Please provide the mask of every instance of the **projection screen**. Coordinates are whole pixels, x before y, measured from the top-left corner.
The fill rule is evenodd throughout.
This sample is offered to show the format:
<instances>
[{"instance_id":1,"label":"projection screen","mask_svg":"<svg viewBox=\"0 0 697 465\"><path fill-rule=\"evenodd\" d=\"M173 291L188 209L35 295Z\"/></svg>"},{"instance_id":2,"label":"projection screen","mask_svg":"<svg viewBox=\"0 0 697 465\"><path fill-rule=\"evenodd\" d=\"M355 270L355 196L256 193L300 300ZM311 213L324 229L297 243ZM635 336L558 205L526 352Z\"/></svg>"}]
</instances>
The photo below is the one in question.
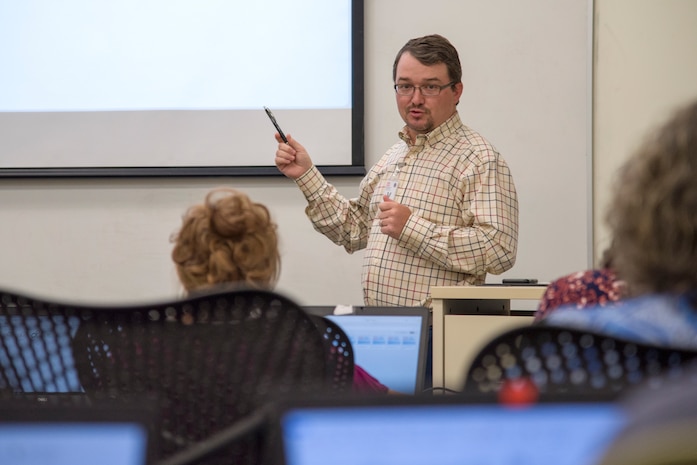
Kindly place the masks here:
<instances>
[{"instance_id":1,"label":"projection screen","mask_svg":"<svg viewBox=\"0 0 697 465\"><path fill-rule=\"evenodd\" d=\"M27 0L20 2L0 0L0 176L103 176L254 175L278 174L273 164L275 130L262 108L268 106L285 132L297 135L306 147L312 147L313 160L325 174L364 174L363 133L363 0L256 0L252 2L229 0L122 0L115 2L89 0Z\"/></svg>"}]
</instances>

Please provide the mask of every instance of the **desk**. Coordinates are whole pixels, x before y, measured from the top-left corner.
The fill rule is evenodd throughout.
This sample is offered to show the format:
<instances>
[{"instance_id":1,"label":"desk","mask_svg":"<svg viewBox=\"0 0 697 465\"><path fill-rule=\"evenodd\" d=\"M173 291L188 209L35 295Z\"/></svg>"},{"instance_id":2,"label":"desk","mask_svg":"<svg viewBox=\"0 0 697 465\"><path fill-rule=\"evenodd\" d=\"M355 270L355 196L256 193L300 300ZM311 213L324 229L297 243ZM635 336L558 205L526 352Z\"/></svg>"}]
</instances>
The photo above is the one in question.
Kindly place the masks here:
<instances>
[{"instance_id":1,"label":"desk","mask_svg":"<svg viewBox=\"0 0 697 465\"><path fill-rule=\"evenodd\" d=\"M546 288L545 284L537 286L455 286L433 287L431 293L433 308L433 386L461 390L464 381L465 371L480 348L497 334L513 328L529 324L534 320L529 311L521 312L511 309L509 315L471 314L462 314L468 311L466 307L467 301L482 301L491 300L510 304L510 300L540 300Z\"/></svg>"}]
</instances>

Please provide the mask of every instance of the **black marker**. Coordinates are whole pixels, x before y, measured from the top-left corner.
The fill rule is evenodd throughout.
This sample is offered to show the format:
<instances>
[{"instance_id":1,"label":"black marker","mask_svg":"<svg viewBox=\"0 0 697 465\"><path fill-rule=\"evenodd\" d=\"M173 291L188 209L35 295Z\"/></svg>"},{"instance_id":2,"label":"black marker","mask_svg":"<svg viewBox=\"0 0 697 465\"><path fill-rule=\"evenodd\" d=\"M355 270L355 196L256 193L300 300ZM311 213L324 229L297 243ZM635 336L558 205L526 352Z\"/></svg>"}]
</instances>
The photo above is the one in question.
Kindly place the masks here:
<instances>
[{"instance_id":1,"label":"black marker","mask_svg":"<svg viewBox=\"0 0 697 465\"><path fill-rule=\"evenodd\" d=\"M278 132L283 142L288 143L288 141L284 133L279 126L275 118L270 109L265 106L263 108Z\"/></svg>"},{"instance_id":2,"label":"black marker","mask_svg":"<svg viewBox=\"0 0 697 465\"><path fill-rule=\"evenodd\" d=\"M538 283L538 280L535 278L507 278L509 279L504 279L502 280L502 284L507 285L534 285Z\"/></svg>"}]
</instances>

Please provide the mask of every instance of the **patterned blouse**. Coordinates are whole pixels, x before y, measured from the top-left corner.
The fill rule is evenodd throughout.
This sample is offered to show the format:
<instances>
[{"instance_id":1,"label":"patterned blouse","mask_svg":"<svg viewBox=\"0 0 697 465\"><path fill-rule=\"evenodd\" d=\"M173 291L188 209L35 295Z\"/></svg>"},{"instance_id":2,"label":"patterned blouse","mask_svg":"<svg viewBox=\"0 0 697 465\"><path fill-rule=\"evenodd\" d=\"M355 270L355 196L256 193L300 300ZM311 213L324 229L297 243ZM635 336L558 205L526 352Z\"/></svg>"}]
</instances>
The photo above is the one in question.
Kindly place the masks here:
<instances>
[{"instance_id":1,"label":"patterned blouse","mask_svg":"<svg viewBox=\"0 0 697 465\"><path fill-rule=\"evenodd\" d=\"M518 237L518 202L514 183L507 165L496 150L479 134L462 124L456 112L452 117L428 134L418 136L415 143L411 143L404 128L400 133L401 140L387 151L362 180L358 198L346 199L313 167L296 181L308 202L306 212L315 229L349 252L365 249L362 279L365 304L379 306L431 306L430 286L483 284L487 273L499 274L511 268L515 262ZM409 207L412 213L398 240L382 233L377 218L379 204L383 199L387 181L396 172L398 183L394 200Z\"/></svg>"},{"instance_id":2,"label":"patterned blouse","mask_svg":"<svg viewBox=\"0 0 697 465\"><path fill-rule=\"evenodd\" d=\"M564 276L550 283L542 297L535 315L535 321L539 321L551 312L561 306L569 305L580 309L596 305L601 307L621 299L623 292L623 284L617 277L614 271L610 269L593 269L582 271Z\"/></svg>"}]
</instances>

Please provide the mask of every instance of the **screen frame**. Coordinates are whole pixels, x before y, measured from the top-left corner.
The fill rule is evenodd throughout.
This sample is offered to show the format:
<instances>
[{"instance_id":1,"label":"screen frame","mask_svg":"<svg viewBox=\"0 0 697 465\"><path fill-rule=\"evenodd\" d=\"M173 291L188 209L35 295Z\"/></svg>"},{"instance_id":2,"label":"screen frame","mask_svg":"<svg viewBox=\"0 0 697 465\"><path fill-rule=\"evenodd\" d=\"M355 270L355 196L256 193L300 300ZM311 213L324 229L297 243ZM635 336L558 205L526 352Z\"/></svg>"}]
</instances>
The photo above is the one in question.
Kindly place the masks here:
<instances>
[{"instance_id":1,"label":"screen frame","mask_svg":"<svg viewBox=\"0 0 697 465\"><path fill-rule=\"evenodd\" d=\"M182 166L170 167L166 166L132 167L108 166L102 167L20 167L6 168L0 167L0 178L120 178L147 177L219 177L270 176L283 176L274 165L246 166L232 166ZM316 165L322 175L361 176L366 175L365 158L364 127L364 0L351 0L351 87L352 99L351 120L351 165Z\"/></svg>"}]
</instances>

